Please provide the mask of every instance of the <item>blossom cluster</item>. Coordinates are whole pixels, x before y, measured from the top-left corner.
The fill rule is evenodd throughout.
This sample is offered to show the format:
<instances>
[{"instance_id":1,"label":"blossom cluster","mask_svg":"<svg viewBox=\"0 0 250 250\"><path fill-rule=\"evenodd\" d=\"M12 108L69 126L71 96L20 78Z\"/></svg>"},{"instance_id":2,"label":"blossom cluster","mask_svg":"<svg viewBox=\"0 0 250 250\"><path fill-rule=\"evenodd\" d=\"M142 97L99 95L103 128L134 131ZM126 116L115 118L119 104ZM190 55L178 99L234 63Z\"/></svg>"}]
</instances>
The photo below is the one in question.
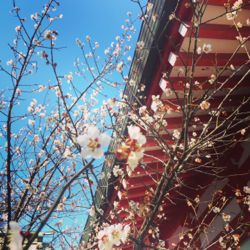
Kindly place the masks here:
<instances>
[{"instance_id":1,"label":"blossom cluster","mask_svg":"<svg viewBox=\"0 0 250 250\"><path fill-rule=\"evenodd\" d=\"M235 2L232 7L231 10L230 9L226 15L227 20L234 20L237 16L237 10L238 12L241 8L243 3L243 0L239 0L235 1Z\"/></svg>"},{"instance_id":2,"label":"blossom cluster","mask_svg":"<svg viewBox=\"0 0 250 250\"><path fill-rule=\"evenodd\" d=\"M103 147L108 146L110 142L111 138L110 136L104 133L101 133L99 129L92 125L90 125L86 127L85 132L83 135L78 136L77 141L78 143L81 147L81 155L83 159L89 158L93 157L93 158L97 159L101 158L104 154Z\"/></svg>"},{"instance_id":3,"label":"blossom cluster","mask_svg":"<svg viewBox=\"0 0 250 250\"><path fill-rule=\"evenodd\" d=\"M128 225L123 226L122 224L116 224L105 227L103 230L102 230L98 232L97 236L98 240L98 249L101 250L112 250L114 246L119 246L122 244L126 243L128 237L130 232L130 226Z\"/></svg>"},{"instance_id":4,"label":"blossom cluster","mask_svg":"<svg viewBox=\"0 0 250 250\"><path fill-rule=\"evenodd\" d=\"M200 47L198 47L196 52L198 53L196 54L201 54L202 52L206 54L210 53L212 50L212 45L210 44L203 44L202 48Z\"/></svg>"},{"instance_id":5,"label":"blossom cluster","mask_svg":"<svg viewBox=\"0 0 250 250\"><path fill-rule=\"evenodd\" d=\"M128 175L131 175L134 170L137 166L139 162L142 158L144 153L143 147L142 147L146 142L146 138L141 132L139 127L131 125L132 126L128 126L128 132L129 138L127 139L117 148L115 153L118 160L126 160L127 162L127 171Z\"/></svg>"},{"instance_id":6,"label":"blossom cluster","mask_svg":"<svg viewBox=\"0 0 250 250\"><path fill-rule=\"evenodd\" d=\"M17 222L13 221L12 220L9 224L10 228L10 234L9 241L9 245L8 245L10 250L22 250L22 242L23 238L21 234L21 228Z\"/></svg>"}]
</instances>

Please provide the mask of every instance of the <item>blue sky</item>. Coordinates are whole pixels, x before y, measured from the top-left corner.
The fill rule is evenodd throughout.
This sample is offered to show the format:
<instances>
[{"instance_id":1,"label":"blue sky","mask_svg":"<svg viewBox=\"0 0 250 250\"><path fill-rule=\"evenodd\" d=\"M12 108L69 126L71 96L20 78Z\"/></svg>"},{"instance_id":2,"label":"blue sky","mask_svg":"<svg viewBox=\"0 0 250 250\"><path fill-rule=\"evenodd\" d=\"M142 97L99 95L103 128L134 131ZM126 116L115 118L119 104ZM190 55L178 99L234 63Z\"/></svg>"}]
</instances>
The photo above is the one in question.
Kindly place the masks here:
<instances>
[{"instance_id":1,"label":"blue sky","mask_svg":"<svg viewBox=\"0 0 250 250\"><path fill-rule=\"evenodd\" d=\"M62 76L70 72L74 72L74 60L81 55L80 51L76 44L76 38L80 38L84 42L87 35L91 35L93 43L95 41L100 43L99 55L104 57L104 50L114 41L116 36L122 34L121 25L123 25L128 17L126 12L133 12L132 19L136 19L140 11L137 5L129 0L62 0L56 11L57 15L63 14L63 18L55 22L52 27L60 34L56 42L57 47L66 47L56 53L56 60L58 64L58 73ZM0 40L0 59L4 67L11 68L6 66L6 61L12 58L12 54L7 45L12 43L15 36L15 27L20 24L11 12L12 6L12 1L0 0L0 28L2 36ZM30 15L41 10L46 0L33 1L21 0L16 0L16 5L21 8L20 15L28 20L25 23L33 30L33 23L30 18ZM22 83L33 84L46 84L55 81L53 74L51 74L51 68L45 65L44 61L38 62L39 71L25 79ZM0 72L0 83L1 89L9 88L11 83L10 78ZM137 32L134 34L131 45L135 45L140 27L140 21L135 22ZM113 74L114 81L116 81L117 74ZM132 47L130 54L132 56L134 51ZM23 106L18 108L23 109Z\"/></svg>"},{"instance_id":2,"label":"blue sky","mask_svg":"<svg viewBox=\"0 0 250 250\"><path fill-rule=\"evenodd\" d=\"M127 18L127 11L133 12L133 18L137 18L139 11L138 6L129 0L61 0L57 13L63 14L63 18L55 23L53 28L59 32L59 37L56 42L57 46L61 46L66 48L57 53L57 58L59 73L64 75L74 70L73 64L75 59L80 55L80 51L75 42L77 37L84 41L87 34L90 35L93 41L98 41L100 45L99 53L102 57L105 48L109 46L112 41L114 41L115 37L121 33L121 26ZM12 15L10 11L12 7L12 1L8 0L0 0L0 28L1 32L0 47L0 59L4 67L6 67L6 61L12 58L8 45L15 37L15 28L18 24L16 18ZM17 0L16 3L21 9L21 16L27 18L27 23L31 24L30 15L37 11L40 11L43 5L47 1L43 0ZM48 67L40 62L39 67L39 72L33 75L28 77L27 83L45 84L51 79L55 79L50 74ZM0 72L0 90L10 88L11 84L10 78ZM15 112L26 113L27 106L23 104L17 108ZM136 32L132 44L135 45L140 27L140 22L137 22ZM14 130L18 131L21 124L15 126ZM130 54L133 55L133 48ZM82 221L85 219L81 217Z\"/></svg>"},{"instance_id":3,"label":"blue sky","mask_svg":"<svg viewBox=\"0 0 250 250\"><path fill-rule=\"evenodd\" d=\"M84 42L87 35L91 36L93 42L97 41L100 45L99 51L99 55L104 57L104 50L114 41L116 36L122 33L121 27L125 22L128 17L126 12L132 12L132 19L136 19L140 12L138 6L130 0L62 0L55 14L63 14L63 18L55 22L52 27L58 32L59 36L56 41L56 45L64 48L56 53L56 60L58 64L58 73L62 76L70 72L74 72L74 60L81 55L80 50L76 44L76 38L80 38ZM8 47L8 42L10 45L15 37L15 28L18 24L17 19L11 14L12 5L12 1L0 0L0 29L2 35L0 41L0 58L2 65L6 67L6 61L13 57ZM33 29L33 23L30 19L30 15L40 11L46 0L33 1L21 0L16 0L16 4L21 8L20 15L26 19L26 23ZM50 81L54 81L54 77L46 66L40 62L38 72L29 77L29 81L33 81L37 84L45 84ZM132 48L129 55L133 56L134 47L140 28L140 21L135 22L136 32L133 36L131 44ZM6 76L0 73L0 83L1 89L8 85ZM114 74L114 82L118 76ZM119 77L118 81L122 80Z\"/></svg>"},{"instance_id":4,"label":"blue sky","mask_svg":"<svg viewBox=\"0 0 250 250\"><path fill-rule=\"evenodd\" d=\"M121 31L121 25L124 24L124 20L127 18L126 13L130 10L135 18L139 12L137 5L129 0L64 0L60 2L60 6L58 9L58 13L63 13L63 19L57 22L54 26L57 30L59 34L59 38L56 44L67 47L62 52L64 60L60 65L61 69L69 70L72 69L73 61L79 54L79 51L75 43L76 38L84 39L86 35L90 35L94 41L98 41L103 51L107 45L108 46ZM15 33L14 28L16 27L17 23L16 19L10 13L12 1L0 0L0 28L1 32L0 47L0 59L2 60L8 58L6 49L7 43L12 41ZM35 1L19 0L16 4L21 7L21 11L27 19L30 19L30 14L41 9L41 7L45 1L43 0Z\"/></svg>"}]
</instances>

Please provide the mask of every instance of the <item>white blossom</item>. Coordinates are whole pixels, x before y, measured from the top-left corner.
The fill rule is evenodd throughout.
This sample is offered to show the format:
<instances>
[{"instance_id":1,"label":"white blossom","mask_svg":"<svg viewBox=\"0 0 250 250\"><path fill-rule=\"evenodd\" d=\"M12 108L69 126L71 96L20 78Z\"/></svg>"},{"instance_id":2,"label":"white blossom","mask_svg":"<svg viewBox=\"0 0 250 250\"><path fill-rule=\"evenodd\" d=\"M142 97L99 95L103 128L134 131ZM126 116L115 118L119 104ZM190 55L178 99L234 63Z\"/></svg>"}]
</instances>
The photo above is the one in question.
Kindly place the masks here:
<instances>
[{"instance_id":1,"label":"white blossom","mask_svg":"<svg viewBox=\"0 0 250 250\"><path fill-rule=\"evenodd\" d=\"M33 120L29 119L28 122L29 125L31 126L35 124L35 120Z\"/></svg>"},{"instance_id":2,"label":"white blossom","mask_svg":"<svg viewBox=\"0 0 250 250\"><path fill-rule=\"evenodd\" d=\"M140 160L142 159L143 155L143 150L141 150L137 152L135 151L131 151L131 152L128 157L127 164L128 164L127 167L127 172L129 176L130 176L137 166Z\"/></svg>"},{"instance_id":3,"label":"white blossom","mask_svg":"<svg viewBox=\"0 0 250 250\"><path fill-rule=\"evenodd\" d=\"M16 26L15 29L16 32L20 32L21 30L21 26Z\"/></svg>"},{"instance_id":4,"label":"white blossom","mask_svg":"<svg viewBox=\"0 0 250 250\"><path fill-rule=\"evenodd\" d=\"M5 63L9 66L10 66L14 65L14 61L11 59L9 60Z\"/></svg>"},{"instance_id":5,"label":"white blossom","mask_svg":"<svg viewBox=\"0 0 250 250\"><path fill-rule=\"evenodd\" d=\"M245 187L244 185L243 190L246 194L250 194L250 187L246 186Z\"/></svg>"},{"instance_id":6,"label":"white blossom","mask_svg":"<svg viewBox=\"0 0 250 250\"><path fill-rule=\"evenodd\" d=\"M226 16L227 20L234 20L237 16L237 11L231 11L227 13Z\"/></svg>"},{"instance_id":7,"label":"white blossom","mask_svg":"<svg viewBox=\"0 0 250 250\"><path fill-rule=\"evenodd\" d=\"M123 170L117 165L115 165L113 169L113 175L116 177L123 175Z\"/></svg>"},{"instance_id":8,"label":"white blossom","mask_svg":"<svg viewBox=\"0 0 250 250\"><path fill-rule=\"evenodd\" d=\"M68 83L72 82L73 80L73 75L71 71L69 74L65 75L65 77Z\"/></svg>"},{"instance_id":9,"label":"white blossom","mask_svg":"<svg viewBox=\"0 0 250 250\"><path fill-rule=\"evenodd\" d=\"M88 34L86 37L86 41L89 42L91 41L91 38Z\"/></svg>"},{"instance_id":10,"label":"white blossom","mask_svg":"<svg viewBox=\"0 0 250 250\"><path fill-rule=\"evenodd\" d=\"M89 210L89 214L91 217L95 216L95 208L96 207L92 206L91 207Z\"/></svg>"},{"instance_id":11,"label":"white blossom","mask_svg":"<svg viewBox=\"0 0 250 250\"><path fill-rule=\"evenodd\" d=\"M143 49L145 45L144 41L139 41L138 43L137 41L136 47L138 50L142 50Z\"/></svg>"},{"instance_id":12,"label":"white blossom","mask_svg":"<svg viewBox=\"0 0 250 250\"><path fill-rule=\"evenodd\" d=\"M224 213L222 213L222 218L224 222L229 222L231 219L231 215Z\"/></svg>"},{"instance_id":13,"label":"white blossom","mask_svg":"<svg viewBox=\"0 0 250 250\"><path fill-rule=\"evenodd\" d=\"M200 107L202 110L206 110L210 108L210 103L207 101L205 100L200 103Z\"/></svg>"},{"instance_id":14,"label":"white blossom","mask_svg":"<svg viewBox=\"0 0 250 250\"><path fill-rule=\"evenodd\" d=\"M176 128L173 132L173 137L177 139L181 138L180 137L180 133Z\"/></svg>"},{"instance_id":15,"label":"white blossom","mask_svg":"<svg viewBox=\"0 0 250 250\"><path fill-rule=\"evenodd\" d=\"M148 2L147 7L147 12L150 12L151 11L153 7L153 3Z\"/></svg>"},{"instance_id":16,"label":"white blossom","mask_svg":"<svg viewBox=\"0 0 250 250\"><path fill-rule=\"evenodd\" d=\"M141 132L139 127L137 126L130 125L129 127L128 125L128 133L130 138L137 141L138 145L139 143L140 145L141 146L146 143L146 138Z\"/></svg>"},{"instance_id":17,"label":"white blossom","mask_svg":"<svg viewBox=\"0 0 250 250\"><path fill-rule=\"evenodd\" d=\"M52 40L50 41L55 40L57 39L57 32L53 30L54 31L50 30L45 30L43 34L44 39L48 40Z\"/></svg>"},{"instance_id":18,"label":"white blossom","mask_svg":"<svg viewBox=\"0 0 250 250\"><path fill-rule=\"evenodd\" d=\"M203 49L203 52L207 54L211 52L212 50L212 45L210 44L203 44L202 51Z\"/></svg>"},{"instance_id":19,"label":"white blossom","mask_svg":"<svg viewBox=\"0 0 250 250\"><path fill-rule=\"evenodd\" d=\"M23 249L22 244L23 236L22 238L21 232L21 228L17 222L13 221L12 220L9 224L10 228L10 242L8 246L9 246L10 250L21 250Z\"/></svg>"},{"instance_id":20,"label":"white blossom","mask_svg":"<svg viewBox=\"0 0 250 250\"><path fill-rule=\"evenodd\" d=\"M102 230L98 232L97 236L98 240L98 244L99 250L112 250L114 246L119 246L122 244L126 243L128 236L130 232L130 226L128 225L124 226L121 224L116 224L105 227L103 230Z\"/></svg>"},{"instance_id":21,"label":"white blossom","mask_svg":"<svg viewBox=\"0 0 250 250\"><path fill-rule=\"evenodd\" d=\"M218 213L222 210L218 207L213 207L212 211L215 213Z\"/></svg>"},{"instance_id":22,"label":"white blossom","mask_svg":"<svg viewBox=\"0 0 250 250\"><path fill-rule=\"evenodd\" d=\"M156 96L152 95L152 99L151 108L154 112L158 111L161 106L162 108L163 104L161 100L160 101L160 96L158 95Z\"/></svg>"},{"instance_id":23,"label":"white blossom","mask_svg":"<svg viewBox=\"0 0 250 250\"><path fill-rule=\"evenodd\" d=\"M127 162L127 171L128 175L131 175L134 170L137 166L140 160L142 159L144 151L143 146L146 142L146 138L141 132L139 127L131 125L132 126L128 126L128 131L129 137L126 141L121 144L121 146L116 149L116 157L120 160L126 160Z\"/></svg>"},{"instance_id":24,"label":"white blossom","mask_svg":"<svg viewBox=\"0 0 250 250\"><path fill-rule=\"evenodd\" d=\"M216 77L213 73L210 77L210 78L208 82L211 84L213 84L215 82L216 78Z\"/></svg>"},{"instance_id":25,"label":"white blossom","mask_svg":"<svg viewBox=\"0 0 250 250\"><path fill-rule=\"evenodd\" d=\"M119 62L116 67L116 69L120 74L122 72L124 64L123 62Z\"/></svg>"},{"instance_id":26,"label":"white blossom","mask_svg":"<svg viewBox=\"0 0 250 250\"><path fill-rule=\"evenodd\" d=\"M93 126L89 126L84 134L79 136L77 139L78 144L81 146L81 155L84 159L93 157L93 158L97 159L101 158L104 154L103 149L104 146L108 146L110 142L111 138L107 134L103 133L101 133L97 127Z\"/></svg>"}]
</instances>

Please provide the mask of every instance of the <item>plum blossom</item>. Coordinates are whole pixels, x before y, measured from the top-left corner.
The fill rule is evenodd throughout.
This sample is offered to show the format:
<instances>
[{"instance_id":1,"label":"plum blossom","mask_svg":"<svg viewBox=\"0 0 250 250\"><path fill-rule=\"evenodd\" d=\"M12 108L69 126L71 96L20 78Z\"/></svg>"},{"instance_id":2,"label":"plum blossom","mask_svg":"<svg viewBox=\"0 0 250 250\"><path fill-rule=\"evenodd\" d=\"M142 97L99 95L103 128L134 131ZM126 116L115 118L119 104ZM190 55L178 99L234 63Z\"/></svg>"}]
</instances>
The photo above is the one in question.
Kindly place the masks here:
<instances>
[{"instance_id":1,"label":"plum blossom","mask_svg":"<svg viewBox=\"0 0 250 250\"><path fill-rule=\"evenodd\" d=\"M210 108L210 103L207 101L205 100L200 103L200 107L202 110L206 110Z\"/></svg>"},{"instance_id":2,"label":"plum blossom","mask_svg":"<svg viewBox=\"0 0 250 250\"><path fill-rule=\"evenodd\" d=\"M215 81L216 80L216 76L213 74L209 77L211 78L207 81L211 84L213 84Z\"/></svg>"},{"instance_id":3,"label":"plum blossom","mask_svg":"<svg viewBox=\"0 0 250 250\"><path fill-rule=\"evenodd\" d=\"M169 83L165 78L161 78L160 83L159 81L159 85L163 92L164 92L167 87L168 83Z\"/></svg>"},{"instance_id":4,"label":"plum blossom","mask_svg":"<svg viewBox=\"0 0 250 250\"><path fill-rule=\"evenodd\" d=\"M236 10L241 8L242 4L243 4L243 0L239 0L235 1L235 2L232 7L232 8Z\"/></svg>"},{"instance_id":5,"label":"plum blossom","mask_svg":"<svg viewBox=\"0 0 250 250\"><path fill-rule=\"evenodd\" d=\"M93 158L97 159L101 158L104 154L103 150L102 148L109 145L111 138L110 136L104 133L101 133L97 127L90 125L91 126L87 127L86 132L82 135L78 136L77 141L78 143L81 147L81 155L84 159L93 157Z\"/></svg>"},{"instance_id":6,"label":"plum blossom","mask_svg":"<svg viewBox=\"0 0 250 250\"><path fill-rule=\"evenodd\" d=\"M142 50L143 49L145 45L144 41L139 41L138 43L137 41L136 47L138 50Z\"/></svg>"},{"instance_id":7,"label":"plum blossom","mask_svg":"<svg viewBox=\"0 0 250 250\"><path fill-rule=\"evenodd\" d=\"M100 46L101 45L97 42L95 42L95 48L99 48Z\"/></svg>"},{"instance_id":8,"label":"plum blossom","mask_svg":"<svg viewBox=\"0 0 250 250\"><path fill-rule=\"evenodd\" d=\"M220 208L215 206L215 208L214 206L212 210L214 213L218 213L222 210Z\"/></svg>"},{"instance_id":9,"label":"plum blossom","mask_svg":"<svg viewBox=\"0 0 250 250\"><path fill-rule=\"evenodd\" d=\"M229 10L229 11L226 15L227 20L234 20L237 16L237 11L241 10L242 4L243 4L243 0L237 0L233 5L231 10Z\"/></svg>"},{"instance_id":10,"label":"plum blossom","mask_svg":"<svg viewBox=\"0 0 250 250\"><path fill-rule=\"evenodd\" d=\"M109 49L105 49L104 52L105 55L108 55L110 51Z\"/></svg>"},{"instance_id":11,"label":"plum blossom","mask_svg":"<svg viewBox=\"0 0 250 250\"><path fill-rule=\"evenodd\" d=\"M123 170L117 165L115 165L113 169L113 175L116 177L124 175L123 174Z\"/></svg>"},{"instance_id":12,"label":"plum blossom","mask_svg":"<svg viewBox=\"0 0 250 250\"><path fill-rule=\"evenodd\" d=\"M46 86L42 85L37 86L39 87L38 90L38 92L41 92L45 90L46 88Z\"/></svg>"},{"instance_id":13,"label":"plum blossom","mask_svg":"<svg viewBox=\"0 0 250 250\"><path fill-rule=\"evenodd\" d=\"M243 26L244 25L240 22L237 22L237 26L238 28L242 28Z\"/></svg>"},{"instance_id":14,"label":"plum blossom","mask_svg":"<svg viewBox=\"0 0 250 250\"><path fill-rule=\"evenodd\" d=\"M54 30L45 30L43 35L44 37L44 39L48 40L52 40L50 41L55 40L57 39L57 37L58 33Z\"/></svg>"},{"instance_id":15,"label":"plum blossom","mask_svg":"<svg viewBox=\"0 0 250 250\"><path fill-rule=\"evenodd\" d=\"M130 56L129 55L127 59L130 63L132 61L132 57Z\"/></svg>"},{"instance_id":16,"label":"plum blossom","mask_svg":"<svg viewBox=\"0 0 250 250\"><path fill-rule=\"evenodd\" d=\"M134 170L137 166L140 160L141 158L142 160L143 154L143 150L139 150L141 151L132 151L129 155L128 159L127 160L127 165L128 163L127 170L127 171L130 176L133 170L134 172Z\"/></svg>"},{"instance_id":17,"label":"plum blossom","mask_svg":"<svg viewBox=\"0 0 250 250\"><path fill-rule=\"evenodd\" d=\"M10 242L8 246L9 246L10 250L23 250L22 243L23 238L21 234L21 228L18 223L14 221L10 221L9 225L10 227Z\"/></svg>"},{"instance_id":18,"label":"plum blossom","mask_svg":"<svg viewBox=\"0 0 250 250\"><path fill-rule=\"evenodd\" d=\"M246 194L250 194L250 187L249 186L245 186L244 185L243 190Z\"/></svg>"},{"instance_id":19,"label":"plum blossom","mask_svg":"<svg viewBox=\"0 0 250 250\"><path fill-rule=\"evenodd\" d=\"M127 239L128 235L130 231L130 227L131 226L127 225L123 227L122 224L117 224L115 225L111 225L109 228L109 232L111 236L112 234L112 241L115 246L119 246L121 243L125 243Z\"/></svg>"},{"instance_id":20,"label":"plum blossom","mask_svg":"<svg viewBox=\"0 0 250 250\"><path fill-rule=\"evenodd\" d=\"M63 203L59 203L57 207L57 211L63 211L64 209L64 204Z\"/></svg>"},{"instance_id":21,"label":"plum blossom","mask_svg":"<svg viewBox=\"0 0 250 250\"><path fill-rule=\"evenodd\" d=\"M197 54L199 55L203 52L206 54L210 53L212 50L212 45L210 44L203 44L202 48L199 46L196 51Z\"/></svg>"},{"instance_id":22,"label":"plum blossom","mask_svg":"<svg viewBox=\"0 0 250 250\"><path fill-rule=\"evenodd\" d=\"M45 113L40 113L39 116L40 118L44 118L45 117Z\"/></svg>"},{"instance_id":23,"label":"plum blossom","mask_svg":"<svg viewBox=\"0 0 250 250\"><path fill-rule=\"evenodd\" d=\"M98 246L100 250L112 250L113 248L113 246L119 246L122 244L126 243L128 236L130 232L130 226L128 225L123 226L122 224L115 224L106 227L102 230L98 232L97 236L98 240Z\"/></svg>"},{"instance_id":24,"label":"plum blossom","mask_svg":"<svg viewBox=\"0 0 250 250\"><path fill-rule=\"evenodd\" d=\"M16 32L20 32L21 30L21 26L16 26L15 29Z\"/></svg>"},{"instance_id":25,"label":"plum blossom","mask_svg":"<svg viewBox=\"0 0 250 250\"><path fill-rule=\"evenodd\" d=\"M173 94L173 91L171 90L172 89L166 86L170 83L166 80L167 79L161 78L159 85L160 87L167 97L168 97Z\"/></svg>"},{"instance_id":26,"label":"plum blossom","mask_svg":"<svg viewBox=\"0 0 250 250\"><path fill-rule=\"evenodd\" d=\"M11 59L9 60L5 63L9 66L10 66L14 65L14 61Z\"/></svg>"},{"instance_id":27,"label":"plum blossom","mask_svg":"<svg viewBox=\"0 0 250 250\"><path fill-rule=\"evenodd\" d=\"M212 45L210 44L203 44L202 51L203 49L203 52L207 54L211 52L212 50Z\"/></svg>"},{"instance_id":28,"label":"plum blossom","mask_svg":"<svg viewBox=\"0 0 250 250\"><path fill-rule=\"evenodd\" d=\"M197 54L200 55L202 51L202 48L199 46L196 51Z\"/></svg>"},{"instance_id":29,"label":"plum blossom","mask_svg":"<svg viewBox=\"0 0 250 250\"><path fill-rule=\"evenodd\" d=\"M153 7L153 3L148 2L147 7L147 12L150 12L151 11Z\"/></svg>"},{"instance_id":30,"label":"plum blossom","mask_svg":"<svg viewBox=\"0 0 250 250\"><path fill-rule=\"evenodd\" d=\"M128 133L130 138L137 141L137 144L138 142L141 146L142 145L146 143L146 138L141 132L139 127L137 126L130 125L132 126L128 126Z\"/></svg>"},{"instance_id":31,"label":"plum blossom","mask_svg":"<svg viewBox=\"0 0 250 250\"><path fill-rule=\"evenodd\" d=\"M169 15L169 20L171 21L172 20L176 17L174 13L173 13Z\"/></svg>"},{"instance_id":32,"label":"plum blossom","mask_svg":"<svg viewBox=\"0 0 250 250\"><path fill-rule=\"evenodd\" d=\"M144 151L142 147L146 142L146 138L141 132L139 127L131 125L132 126L128 126L128 132L129 138L123 143L122 143L120 147L118 147L115 153L117 158L120 160L126 160L127 166L127 171L128 175L131 175L134 170L137 166L140 160L142 159Z\"/></svg>"},{"instance_id":33,"label":"plum blossom","mask_svg":"<svg viewBox=\"0 0 250 250\"><path fill-rule=\"evenodd\" d=\"M231 215L230 214L222 213L222 218L224 222L229 222L231 219Z\"/></svg>"},{"instance_id":34,"label":"plum blossom","mask_svg":"<svg viewBox=\"0 0 250 250\"><path fill-rule=\"evenodd\" d=\"M226 16L227 20L234 20L237 16L237 12L235 11L231 11L227 13Z\"/></svg>"},{"instance_id":35,"label":"plum blossom","mask_svg":"<svg viewBox=\"0 0 250 250\"><path fill-rule=\"evenodd\" d=\"M29 119L28 122L29 125L31 126L35 125L35 120L33 120Z\"/></svg>"},{"instance_id":36,"label":"plum blossom","mask_svg":"<svg viewBox=\"0 0 250 250\"><path fill-rule=\"evenodd\" d=\"M180 134L181 136L180 130L179 132L176 128L173 132L173 137L177 139L180 139Z\"/></svg>"},{"instance_id":37,"label":"plum blossom","mask_svg":"<svg viewBox=\"0 0 250 250\"><path fill-rule=\"evenodd\" d=\"M92 206L91 207L89 210L89 214L91 217L95 216L96 210L95 212L95 208L96 207Z\"/></svg>"},{"instance_id":38,"label":"plum blossom","mask_svg":"<svg viewBox=\"0 0 250 250\"><path fill-rule=\"evenodd\" d=\"M152 95L152 99L151 108L154 112L157 112L163 105L162 100L161 102L160 97L161 96L157 95L158 96Z\"/></svg>"},{"instance_id":39,"label":"plum blossom","mask_svg":"<svg viewBox=\"0 0 250 250\"><path fill-rule=\"evenodd\" d=\"M88 34L86 37L86 41L89 42L91 41L91 38Z\"/></svg>"},{"instance_id":40,"label":"plum blossom","mask_svg":"<svg viewBox=\"0 0 250 250\"><path fill-rule=\"evenodd\" d=\"M112 250L113 246L110 238L109 237L107 230L104 229L104 230L99 231L98 236L97 234L98 242L98 249L103 250Z\"/></svg>"},{"instance_id":41,"label":"plum blossom","mask_svg":"<svg viewBox=\"0 0 250 250\"><path fill-rule=\"evenodd\" d=\"M65 75L65 77L67 81L67 83L69 83L73 81L73 75L71 71L69 74Z\"/></svg>"},{"instance_id":42,"label":"plum blossom","mask_svg":"<svg viewBox=\"0 0 250 250\"><path fill-rule=\"evenodd\" d=\"M116 69L120 74L122 72L124 64L123 62L119 62L116 67Z\"/></svg>"},{"instance_id":43,"label":"plum blossom","mask_svg":"<svg viewBox=\"0 0 250 250\"><path fill-rule=\"evenodd\" d=\"M121 51L121 46L118 44L116 44L113 54L116 58L117 57L120 55Z\"/></svg>"}]
</instances>

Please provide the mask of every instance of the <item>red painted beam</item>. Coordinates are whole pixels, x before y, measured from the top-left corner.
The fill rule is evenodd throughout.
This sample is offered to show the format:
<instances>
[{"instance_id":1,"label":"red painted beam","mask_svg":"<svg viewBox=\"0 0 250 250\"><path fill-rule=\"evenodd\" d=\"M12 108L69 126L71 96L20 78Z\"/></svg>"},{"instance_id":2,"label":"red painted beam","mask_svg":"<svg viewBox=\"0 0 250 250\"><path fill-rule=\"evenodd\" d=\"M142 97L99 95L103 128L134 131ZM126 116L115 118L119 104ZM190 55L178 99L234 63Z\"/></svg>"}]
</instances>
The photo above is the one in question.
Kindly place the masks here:
<instances>
[{"instance_id":1,"label":"red painted beam","mask_svg":"<svg viewBox=\"0 0 250 250\"><path fill-rule=\"evenodd\" d=\"M231 63L233 65L236 66L234 67L244 65L249 60L247 54L245 53L239 53L235 54L232 58L232 54L228 53L220 53L218 54L210 53L208 54L204 54L200 55L196 62L196 66L223 66L227 64L228 64L229 67ZM192 64L192 53L180 52L178 55L176 62L174 66L191 66Z\"/></svg>"},{"instance_id":2,"label":"red painted beam","mask_svg":"<svg viewBox=\"0 0 250 250\"><path fill-rule=\"evenodd\" d=\"M244 99L249 96L249 93L244 93L240 95L239 94L233 95L233 92L226 100L225 102L224 100L225 96L218 96L208 99L208 102L210 102L210 109L217 108L223 101L222 107L225 108L230 108L237 107L241 104ZM171 99L169 100L164 100L163 103L166 104L172 103L174 102L178 102L178 105L184 105L184 99L179 99L178 101L175 99ZM200 100L199 103L197 99L195 100L193 100L192 105L198 107L200 104Z\"/></svg>"},{"instance_id":3,"label":"red painted beam","mask_svg":"<svg viewBox=\"0 0 250 250\"><path fill-rule=\"evenodd\" d=\"M231 78L222 76L224 77L218 77L217 83L212 85L208 82L209 78L210 77L198 77L194 78L194 81L197 81L201 84L193 86L194 91L197 90L206 90L215 88L220 87L223 83L223 89L226 88L231 88L235 86L235 84L239 82L242 78L242 76L235 76ZM184 91L187 82L190 82L190 79L182 77L173 77L169 79L169 82L168 87L174 90L179 91ZM240 87L250 87L250 75L246 76L239 86Z\"/></svg>"},{"instance_id":4,"label":"red painted beam","mask_svg":"<svg viewBox=\"0 0 250 250\"><path fill-rule=\"evenodd\" d=\"M234 40L236 36L239 36L239 34L235 27L231 25L210 24L205 24L200 26L199 38L221 39L224 40ZM250 27L246 26L242 26L244 27L240 28L240 33L242 36L243 37L248 37L250 33ZM189 29L186 35L186 37L190 37L188 36L194 37L195 35L196 34L190 30L192 29Z\"/></svg>"}]
</instances>

